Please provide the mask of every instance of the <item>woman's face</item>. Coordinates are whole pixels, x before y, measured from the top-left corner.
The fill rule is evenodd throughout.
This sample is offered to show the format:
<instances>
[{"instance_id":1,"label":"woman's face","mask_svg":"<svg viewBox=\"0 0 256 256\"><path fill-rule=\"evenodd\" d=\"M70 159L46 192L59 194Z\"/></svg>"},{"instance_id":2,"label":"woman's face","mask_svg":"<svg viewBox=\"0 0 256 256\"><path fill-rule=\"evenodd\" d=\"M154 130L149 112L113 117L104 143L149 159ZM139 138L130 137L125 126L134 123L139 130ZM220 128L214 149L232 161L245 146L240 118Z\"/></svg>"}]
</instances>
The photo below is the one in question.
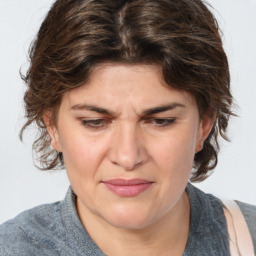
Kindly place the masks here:
<instances>
[{"instance_id":1,"label":"woman's face","mask_svg":"<svg viewBox=\"0 0 256 256\"><path fill-rule=\"evenodd\" d=\"M52 144L55 148L63 153L66 170L72 187L78 198L77 203L79 215L90 215L113 226L134 229L145 227L156 222L173 211L182 197L191 172L194 156L196 152L201 150L204 138L208 135L212 124L208 119L200 120L196 102L190 94L168 87L161 78L160 71L157 66L141 65L130 66L110 64L105 64L95 69L91 76L90 81L78 88L72 90L64 95L61 103L56 127L50 127L49 131L52 138Z\"/></svg>"}]
</instances>

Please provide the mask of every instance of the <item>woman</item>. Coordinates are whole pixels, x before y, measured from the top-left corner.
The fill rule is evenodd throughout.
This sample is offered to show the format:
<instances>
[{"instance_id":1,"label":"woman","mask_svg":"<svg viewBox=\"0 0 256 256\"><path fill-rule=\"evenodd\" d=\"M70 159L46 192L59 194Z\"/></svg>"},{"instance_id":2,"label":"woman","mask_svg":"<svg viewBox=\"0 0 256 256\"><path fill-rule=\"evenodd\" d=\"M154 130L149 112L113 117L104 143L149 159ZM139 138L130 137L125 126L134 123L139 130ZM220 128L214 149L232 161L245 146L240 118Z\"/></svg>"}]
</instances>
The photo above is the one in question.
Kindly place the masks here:
<instances>
[{"instance_id":1,"label":"woman","mask_svg":"<svg viewBox=\"0 0 256 256\"><path fill-rule=\"evenodd\" d=\"M53 204L40 206L25 212L0 227L0 255L230 255L228 231L222 203L214 196L205 194L191 185L188 181L201 181L207 178L217 164L218 136L225 137L232 104L228 64L219 33L217 23L211 13L201 1L143 0L125 1L103 0L99 1L57 0L50 10L39 31L30 53L31 65L24 79L28 86L24 99L25 101L27 122L21 132L35 121L40 130L40 135L34 143L34 148L42 169L48 170L66 167L71 186L64 201ZM256 207L239 202L255 245Z\"/></svg>"}]
</instances>

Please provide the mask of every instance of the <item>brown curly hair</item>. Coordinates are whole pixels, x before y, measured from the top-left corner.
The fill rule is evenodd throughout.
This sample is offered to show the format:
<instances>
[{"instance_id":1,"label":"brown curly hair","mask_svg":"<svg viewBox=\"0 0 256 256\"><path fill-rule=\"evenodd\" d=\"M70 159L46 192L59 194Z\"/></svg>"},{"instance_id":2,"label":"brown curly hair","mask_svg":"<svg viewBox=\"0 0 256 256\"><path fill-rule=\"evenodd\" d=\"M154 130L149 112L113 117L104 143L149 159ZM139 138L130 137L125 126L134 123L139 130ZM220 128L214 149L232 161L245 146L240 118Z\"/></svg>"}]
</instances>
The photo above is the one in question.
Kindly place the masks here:
<instances>
[{"instance_id":1,"label":"brown curly hair","mask_svg":"<svg viewBox=\"0 0 256 256\"><path fill-rule=\"evenodd\" d=\"M219 145L217 141L219 134L227 140L226 132L229 118L233 114L231 110L232 102L232 96L230 92L230 79L228 61L222 45L218 24L206 3L200 0L58 0L52 6L41 26L36 38L30 49L30 66L26 74L22 77L27 85L27 90L24 97L27 121L23 127L20 134L21 139L24 131L29 125L35 122L39 128L40 134L33 144L33 149L39 162L40 169L46 170L64 168L62 155L50 147L51 140L43 119L43 113L50 110L53 114L52 123L58 113L58 108L64 93L85 83L96 66L105 62L128 64L155 64L161 67L163 77L166 83L175 88L187 91L195 97L201 117L206 114L213 114L217 117L214 126L204 144L204 149L196 154L194 160L194 168L191 179L193 181L200 181L207 178L217 164Z\"/></svg>"}]
</instances>

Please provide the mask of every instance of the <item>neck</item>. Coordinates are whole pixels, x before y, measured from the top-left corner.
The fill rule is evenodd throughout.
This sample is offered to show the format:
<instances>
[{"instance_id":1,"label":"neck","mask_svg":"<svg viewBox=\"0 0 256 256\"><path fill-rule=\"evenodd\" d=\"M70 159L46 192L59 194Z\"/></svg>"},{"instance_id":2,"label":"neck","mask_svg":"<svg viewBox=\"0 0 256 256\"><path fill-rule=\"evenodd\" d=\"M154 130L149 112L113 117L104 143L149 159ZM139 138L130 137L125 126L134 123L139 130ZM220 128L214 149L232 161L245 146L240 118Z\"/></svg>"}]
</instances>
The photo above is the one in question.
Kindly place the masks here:
<instances>
[{"instance_id":1,"label":"neck","mask_svg":"<svg viewBox=\"0 0 256 256\"><path fill-rule=\"evenodd\" d=\"M79 216L83 225L91 237L101 250L107 255L115 256L119 255L128 256L133 255L148 256L159 255L163 256L168 255L179 256L184 253L189 233L190 217L190 209L189 200L185 191L180 199L172 209L164 216L159 220L141 229L126 229L114 227L97 216L87 213L83 210L83 215L79 214ZM78 201L77 205L78 211L80 213L82 212L78 209L81 207Z\"/></svg>"}]
</instances>

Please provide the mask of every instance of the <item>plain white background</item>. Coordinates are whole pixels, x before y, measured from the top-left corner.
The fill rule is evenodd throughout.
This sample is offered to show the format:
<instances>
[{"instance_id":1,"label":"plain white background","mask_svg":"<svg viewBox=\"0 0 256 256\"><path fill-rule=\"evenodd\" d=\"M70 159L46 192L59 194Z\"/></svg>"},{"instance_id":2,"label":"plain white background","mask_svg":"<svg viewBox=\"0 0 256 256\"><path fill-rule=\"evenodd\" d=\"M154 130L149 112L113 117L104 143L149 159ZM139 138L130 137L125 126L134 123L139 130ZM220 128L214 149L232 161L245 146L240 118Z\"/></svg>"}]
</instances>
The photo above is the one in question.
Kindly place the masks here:
<instances>
[{"instance_id":1,"label":"plain white background","mask_svg":"<svg viewBox=\"0 0 256 256\"><path fill-rule=\"evenodd\" d=\"M53 173L39 171L33 165L31 147L35 131L32 127L25 135L23 144L18 139L19 130L24 122L24 113L22 100L25 87L19 76L20 67L26 70L27 64L27 52L29 45L53 0L0 0L0 84L1 88L0 99L0 165L0 223L15 216L22 211L37 205L63 199L69 184L64 170ZM208 180L196 185L205 191L221 197L241 200L249 203L256 204L256 165L255 161L256 155L256 75L256 15L256 0L213 0L209 1L216 10L216 16L224 33L224 45L230 62L232 91L239 108L237 112L240 117L231 120L229 132L232 143L221 142L222 149L219 158L219 163L213 175Z\"/></svg>"}]
</instances>

